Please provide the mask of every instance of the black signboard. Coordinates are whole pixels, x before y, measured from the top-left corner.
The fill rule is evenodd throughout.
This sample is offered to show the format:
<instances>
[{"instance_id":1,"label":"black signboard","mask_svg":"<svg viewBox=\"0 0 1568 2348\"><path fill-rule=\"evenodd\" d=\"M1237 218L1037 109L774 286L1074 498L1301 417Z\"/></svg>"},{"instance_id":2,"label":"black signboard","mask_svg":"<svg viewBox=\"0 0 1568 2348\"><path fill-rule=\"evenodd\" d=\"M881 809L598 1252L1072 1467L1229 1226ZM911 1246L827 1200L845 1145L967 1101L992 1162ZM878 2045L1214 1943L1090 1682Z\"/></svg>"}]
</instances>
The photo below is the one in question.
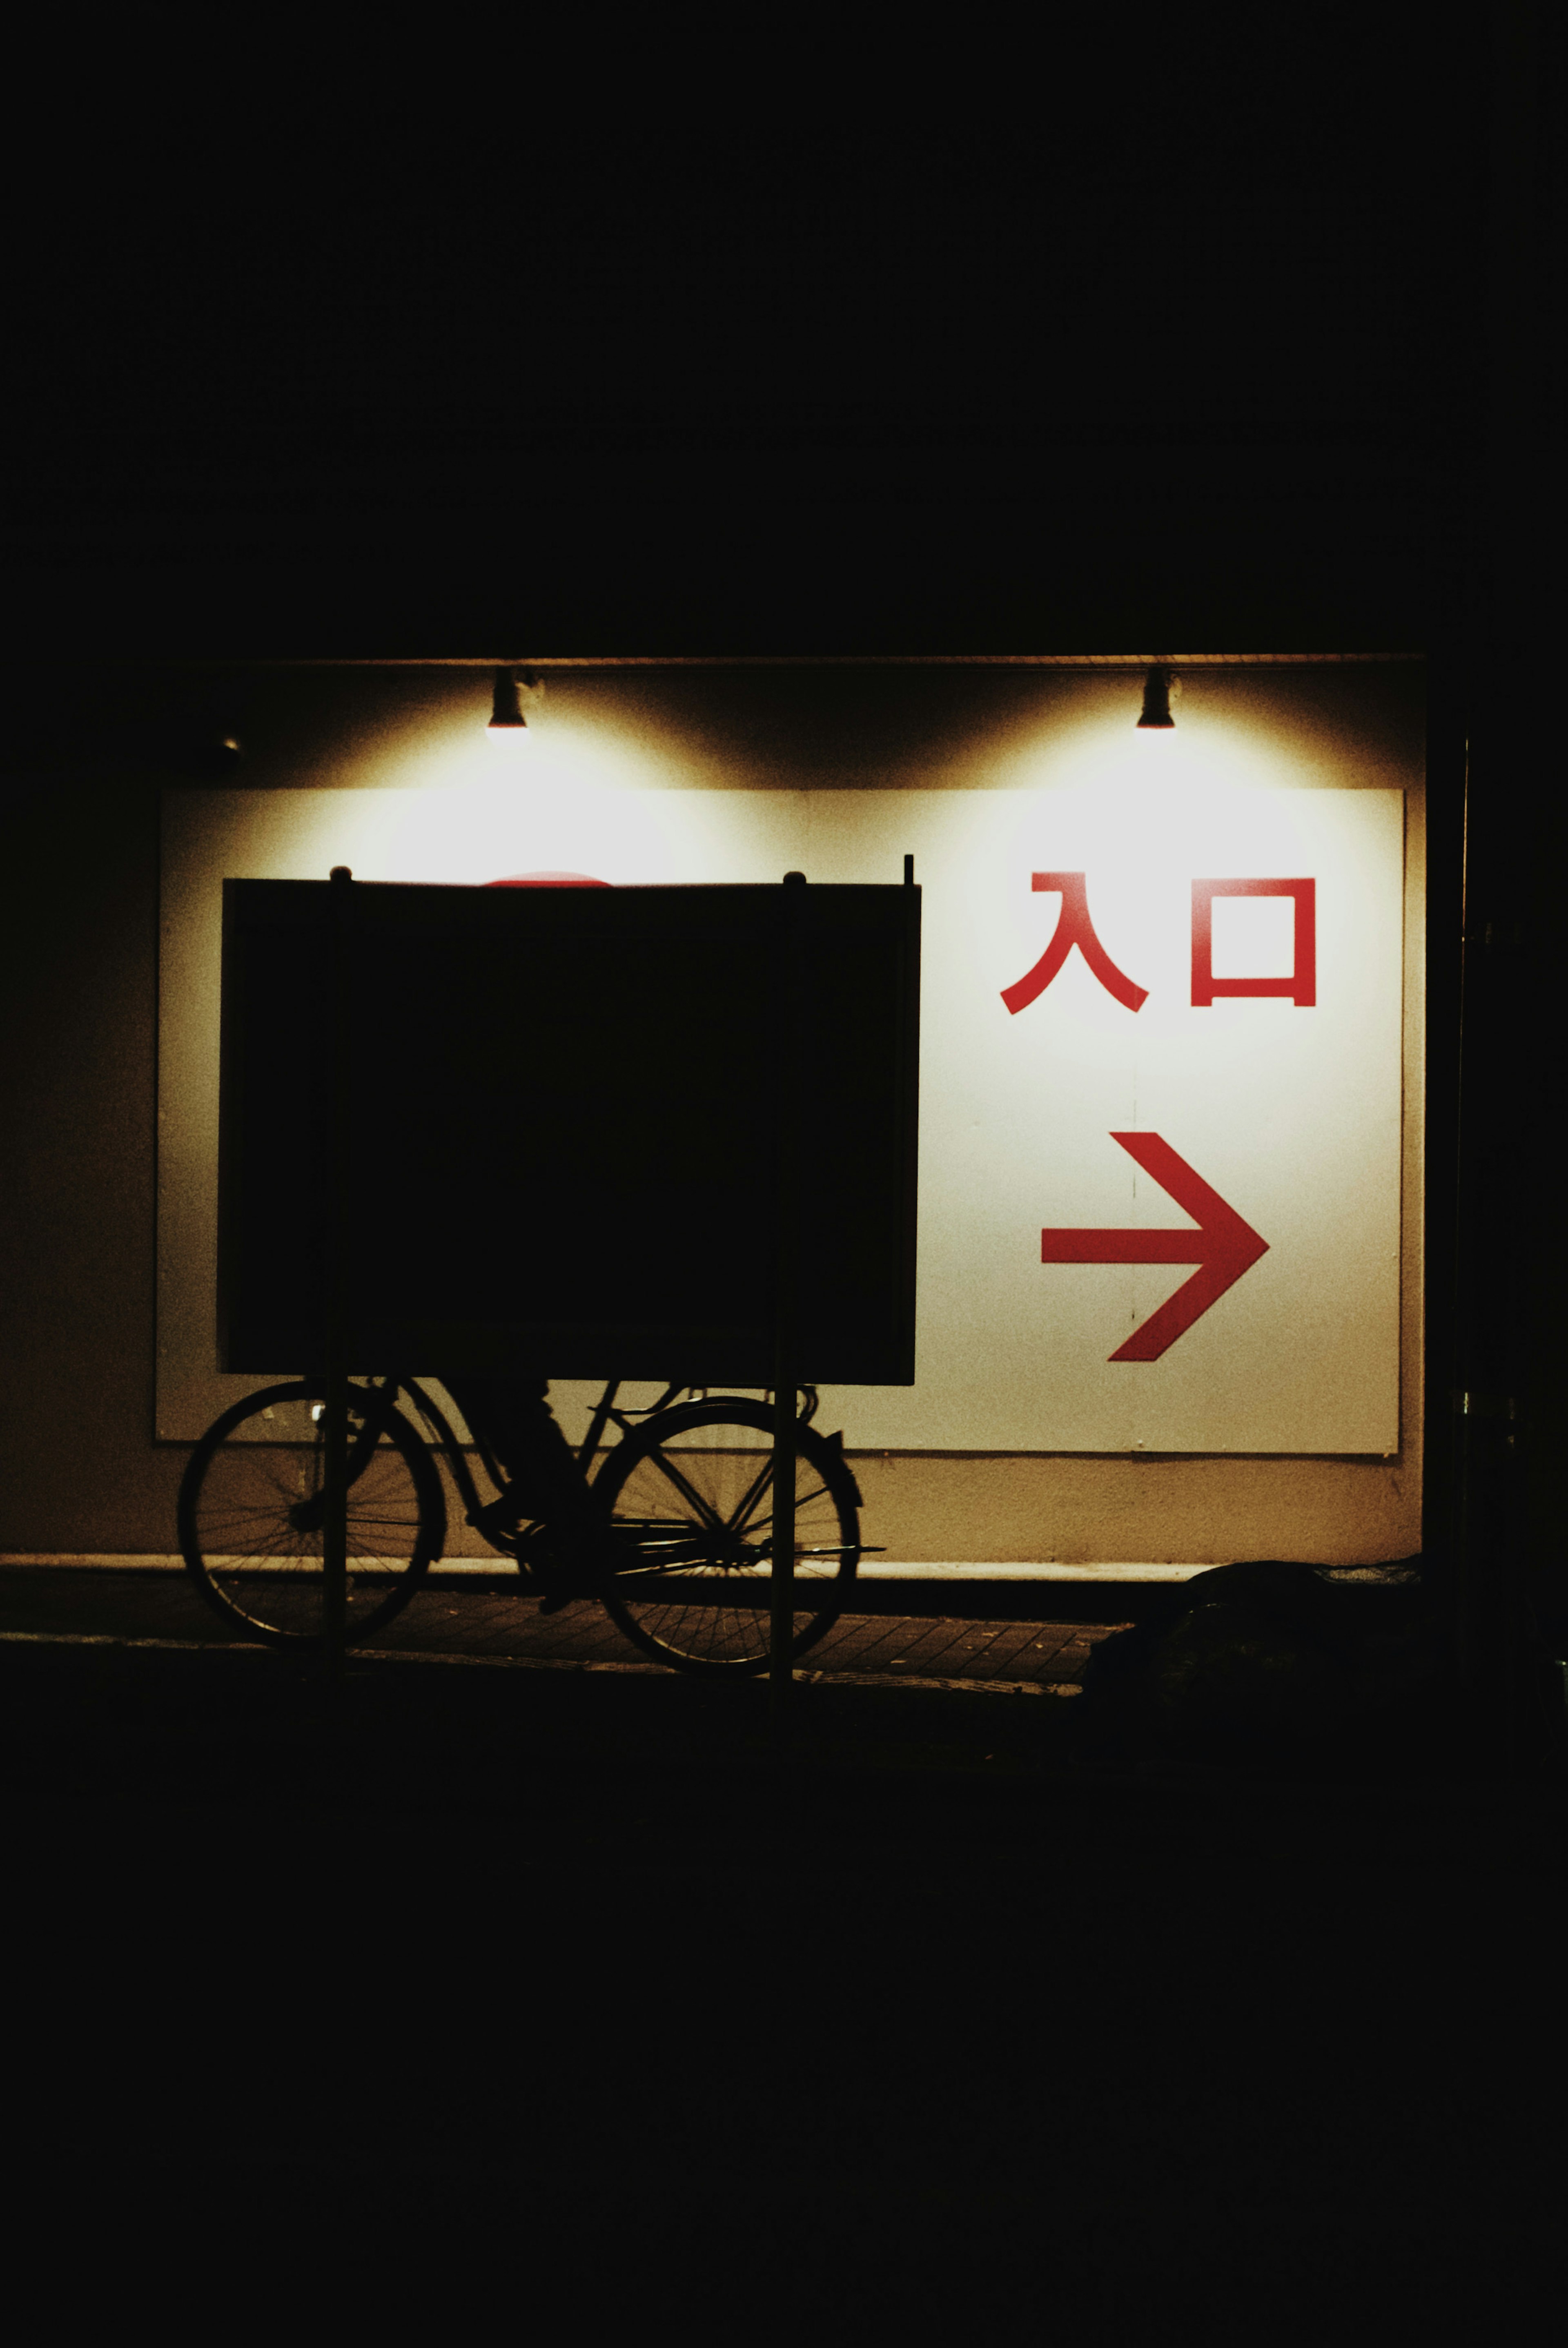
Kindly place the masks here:
<instances>
[{"instance_id":1,"label":"black signboard","mask_svg":"<svg viewBox=\"0 0 1568 2348\"><path fill-rule=\"evenodd\" d=\"M231 880L225 882L220 1201L220 1357L225 1370L268 1374L315 1369L324 1361L334 1033L343 1039L343 1217L349 1368L429 1375L520 1364L555 1376L652 1378L756 1386L772 1383L780 1200L779 1055L794 1034L792 1130L798 1177L797 1364L807 1382L905 1384L913 1382L919 892L911 886L502 888ZM333 919L347 926L334 960Z\"/></svg>"}]
</instances>

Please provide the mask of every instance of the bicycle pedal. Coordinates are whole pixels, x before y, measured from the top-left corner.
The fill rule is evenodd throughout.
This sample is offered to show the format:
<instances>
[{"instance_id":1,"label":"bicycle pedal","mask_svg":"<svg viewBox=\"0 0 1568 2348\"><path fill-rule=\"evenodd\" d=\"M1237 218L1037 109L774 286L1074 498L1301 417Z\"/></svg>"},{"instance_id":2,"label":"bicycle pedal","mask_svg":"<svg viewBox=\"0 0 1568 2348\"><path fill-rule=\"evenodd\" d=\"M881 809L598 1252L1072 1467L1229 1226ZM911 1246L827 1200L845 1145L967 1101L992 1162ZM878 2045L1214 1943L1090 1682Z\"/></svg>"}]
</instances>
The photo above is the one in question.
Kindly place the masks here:
<instances>
[{"instance_id":1,"label":"bicycle pedal","mask_svg":"<svg viewBox=\"0 0 1568 2348\"><path fill-rule=\"evenodd\" d=\"M466 1521L487 1538L493 1540L497 1536L516 1538L519 1530L520 1510L503 1495L499 1499L488 1503L469 1513Z\"/></svg>"}]
</instances>

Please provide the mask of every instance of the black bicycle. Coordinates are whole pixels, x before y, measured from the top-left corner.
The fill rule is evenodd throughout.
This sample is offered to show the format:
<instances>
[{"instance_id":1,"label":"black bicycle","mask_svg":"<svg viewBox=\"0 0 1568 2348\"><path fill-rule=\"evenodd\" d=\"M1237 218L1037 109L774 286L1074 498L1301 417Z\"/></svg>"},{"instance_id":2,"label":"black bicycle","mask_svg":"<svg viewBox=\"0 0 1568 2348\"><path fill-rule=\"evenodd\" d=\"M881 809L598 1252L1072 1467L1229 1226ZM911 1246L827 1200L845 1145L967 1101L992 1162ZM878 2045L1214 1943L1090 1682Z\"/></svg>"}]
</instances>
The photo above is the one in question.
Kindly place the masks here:
<instances>
[{"instance_id":1,"label":"black bicycle","mask_svg":"<svg viewBox=\"0 0 1568 2348\"><path fill-rule=\"evenodd\" d=\"M620 1629L651 1657L682 1670L726 1675L758 1672L771 1662L773 1402L672 1385L645 1411L618 1406L620 1381L609 1382L578 1457L589 1475L610 1425L620 1430L591 1480L618 1560L595 1592ZM326 1383L306 1379L266 1387L223 1412L195 1447L180 1485L178 1528L184 1561L208 1601L245 1636L295 1649L323 1643ZM527 1582L548 1588L558 1569L548 1519L479 1532L472 1521L487 1504L452 1423L420 1380L390 1376L349 1385L347 1641L363 1645L399 1612L445 1551L451 1512L498 1553L516 1559ZM803 1388L796 1430L794 1659L805 1653L838 1617L859 1560L859 1492L837 1434L825 1437L810 1425L818 1396ZM506 1479L485 1446L472 1450L497 1491Z\"/></svg>"}]
</instances>

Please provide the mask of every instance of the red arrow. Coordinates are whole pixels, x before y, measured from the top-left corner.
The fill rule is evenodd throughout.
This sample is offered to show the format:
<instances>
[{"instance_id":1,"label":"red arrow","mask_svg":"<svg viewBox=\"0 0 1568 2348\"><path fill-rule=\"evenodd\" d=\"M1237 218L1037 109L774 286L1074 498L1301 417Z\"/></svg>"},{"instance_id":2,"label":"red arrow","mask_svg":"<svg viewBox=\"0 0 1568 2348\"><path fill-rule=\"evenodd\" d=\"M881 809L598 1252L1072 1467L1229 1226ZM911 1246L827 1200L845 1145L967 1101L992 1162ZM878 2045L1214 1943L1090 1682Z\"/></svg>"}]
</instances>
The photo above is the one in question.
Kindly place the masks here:
<instances>
[{"instance_id":1,"label":"red arrow","mask_svg":"<svg viewBox=\"0 0 1568 2348\"><path fill-rule=\"evenodd\" d=\"M1200 1226L1195 1231L1049 1228L1041 1232L1041 1260L1045 1262L1116 1262L1194 1263L1201 1268L1109 1358L1112 1361L1153 1361L1161 1357L1266 1251L1268 1245L1158 1134L1117 1132L1111 1135Z\"/></svg>"}]
</instances>

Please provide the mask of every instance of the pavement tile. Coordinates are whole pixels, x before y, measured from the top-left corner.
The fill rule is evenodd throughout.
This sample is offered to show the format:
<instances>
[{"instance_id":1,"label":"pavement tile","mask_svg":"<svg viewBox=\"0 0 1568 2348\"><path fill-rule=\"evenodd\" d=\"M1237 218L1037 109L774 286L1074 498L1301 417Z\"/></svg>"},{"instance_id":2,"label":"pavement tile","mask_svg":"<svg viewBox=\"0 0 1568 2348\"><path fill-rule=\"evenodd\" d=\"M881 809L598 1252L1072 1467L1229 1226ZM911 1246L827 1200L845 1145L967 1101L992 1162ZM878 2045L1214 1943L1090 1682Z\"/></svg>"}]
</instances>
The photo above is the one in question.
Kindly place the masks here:
<instances>
[{"instance_id":1,"label":"pavement tile","mask_svg":"<svg viewBox=\"0 0 1568 2348\"><path fill-rule=\"evenodd\" d=\"M971 1621L957 1616L863 1615L846 1613L811 1653L813 1673L856 1678L992 1681L1071 1684L1105 1626ZM0 1567L0 1632L47 1637L99 1636L228 1644L234 1636L182 1574L93 1568ZM375 1641L380 1652L522 1658L590 1664L641 1663L641 1653L596 1604L582 1601L545 1616L531 1595L437 1585L422 1589Z\"/></svg>"}]
</instances>

